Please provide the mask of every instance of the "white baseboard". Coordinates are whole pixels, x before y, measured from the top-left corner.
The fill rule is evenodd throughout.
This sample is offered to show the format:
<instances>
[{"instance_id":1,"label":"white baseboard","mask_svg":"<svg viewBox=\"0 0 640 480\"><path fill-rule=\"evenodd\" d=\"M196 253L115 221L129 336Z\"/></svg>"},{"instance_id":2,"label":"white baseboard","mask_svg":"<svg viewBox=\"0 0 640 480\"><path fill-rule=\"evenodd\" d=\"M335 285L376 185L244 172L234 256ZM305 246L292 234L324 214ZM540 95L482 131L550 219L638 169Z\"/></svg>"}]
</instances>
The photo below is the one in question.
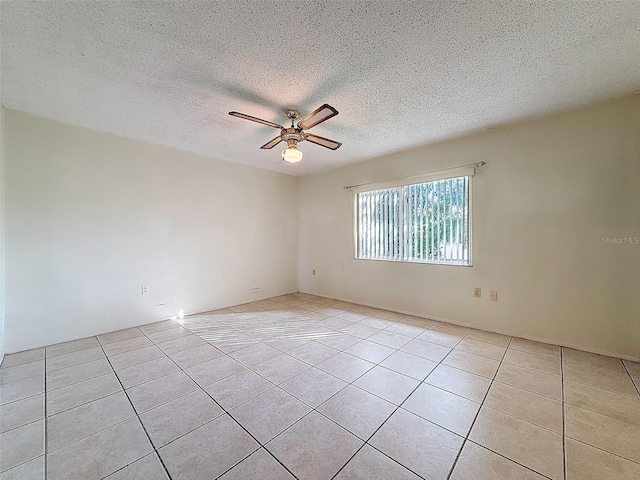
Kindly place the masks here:
<instances>
[{"instance_id":1,"label":"white baseboard","mask_svg":"<svg viewBox=\"0 0 640 480\"><path fill-rule=\"evenodd\" d=\"M553 345L576 349L588 352L632 361L636 362L640 362L640 357L636 357L613 352L606 351L568 342L560 342L548 339L525 335L515 334L511 332L484 328L475 324L450 320L445 318L392 308L376 304L363 303L363 302L345 298L320 295L310 292L301 291L299 292L335 300L342 301L395 312L427 319L486 331L525 339Z\"/></svg>"}]
</instances>

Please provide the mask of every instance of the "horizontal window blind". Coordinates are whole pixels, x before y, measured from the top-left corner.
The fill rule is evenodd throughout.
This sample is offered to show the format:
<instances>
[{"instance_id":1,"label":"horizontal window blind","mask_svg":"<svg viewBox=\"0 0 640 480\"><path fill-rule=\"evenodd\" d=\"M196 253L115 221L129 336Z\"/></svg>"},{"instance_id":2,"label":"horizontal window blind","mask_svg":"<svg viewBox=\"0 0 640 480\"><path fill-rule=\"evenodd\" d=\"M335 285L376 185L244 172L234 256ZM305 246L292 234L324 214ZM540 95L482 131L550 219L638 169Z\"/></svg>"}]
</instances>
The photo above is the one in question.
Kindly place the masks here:
<instances>
[{"instance_id":1,"label":"horizontal window blind","mask_svg":"<svg viewBox=\"0 0 640 480\"><path fill-rule=\"evenodd\" d=\"M357 217L357 258L364 259L438 263L465 265L470 265L469 230L470 211L469 206L470 176L451 178L378 190L356 193Z\"/></svg>"}]
</instances>

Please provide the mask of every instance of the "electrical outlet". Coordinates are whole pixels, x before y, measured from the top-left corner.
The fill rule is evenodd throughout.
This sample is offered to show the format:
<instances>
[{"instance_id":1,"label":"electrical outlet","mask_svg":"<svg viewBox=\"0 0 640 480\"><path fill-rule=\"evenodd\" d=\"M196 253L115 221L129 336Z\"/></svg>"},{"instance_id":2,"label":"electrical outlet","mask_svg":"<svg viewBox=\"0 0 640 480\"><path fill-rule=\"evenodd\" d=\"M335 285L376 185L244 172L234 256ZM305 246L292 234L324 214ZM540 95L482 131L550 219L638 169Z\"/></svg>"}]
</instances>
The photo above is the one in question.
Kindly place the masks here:
<instances>
[{"instance_id":1,"label":"electrical outlet","mask_svg":"<svg viewBox=\"0 0 640 480\"><path fill-rule=\"evenodd\" d=\"M142 286L141 287L141 295L148 295L149 293L149 287L148 285L144 285Z\"/></svg>"},{"instance_id":2,"label":"electrical outlet","mask_svg":"<svg viewBox=\"0 0 640 480\"><path fill-rule=\"evenodd\" d=\"M314 275L316 275L316 271L314 268L312 271L313 276Z\"/></svg>"},{"instance_id":3,"label":"electrical outlet","mask_svg":"<svg viewBox=\"0 0 640 480\"><path fill-rule=\"evenodd\" d=\"M259 293L259 287L253 287L255 288L251 288L250 291L251 294L255 294Z\"/></svg>"},{"instance_id":4,"label":"electrical outlet","mask_svg":"<svg viewBox=\"0 0 640 480\"><path fill-rule=\"evenodd\" d=\"M474 292L473 294L475 298L481 298L481 288L474 288Z\"/></svg>"},{"instance_id":5,"label":"electrical outlet","mask_svg":"<svg viewBox=\"0 0 640 480\"><path fill-rule=\"evenodd\" d=\"M494 290L491 290L489 300L492 301L497 301L497 298L498 292Z\"/></svg>"},{"instance_id":6,"label":"electrical outlet","mask_svg":"<svg viewBox=\"0 0 640 480\"><path fill-rule=\"evenodd\" d=\"M280 276L283 276L283 272L284 274L283 270L280 270Z\"/></svg>"}]
</instances>

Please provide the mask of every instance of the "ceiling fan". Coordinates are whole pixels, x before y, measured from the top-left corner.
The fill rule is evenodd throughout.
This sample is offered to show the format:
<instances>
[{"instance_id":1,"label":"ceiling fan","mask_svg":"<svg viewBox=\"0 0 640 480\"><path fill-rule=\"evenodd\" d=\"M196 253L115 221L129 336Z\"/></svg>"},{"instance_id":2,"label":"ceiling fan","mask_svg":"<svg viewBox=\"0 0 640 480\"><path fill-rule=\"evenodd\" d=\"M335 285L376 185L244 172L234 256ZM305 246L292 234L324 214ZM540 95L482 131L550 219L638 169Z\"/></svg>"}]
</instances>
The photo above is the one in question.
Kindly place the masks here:
<instances>
[{"instance_id":1,"label":"ceiling fan","mask_svg":"<svg viewBox=\"0 0 640 480\"><path fill-rule=\"evenodd\" d=\"M305 140L333 150L338 149L342 144L338 142L319 136L307 133L305 131L335 116L339 113L336 109L326 103L299 121L295 127L294 122L299 116L299 111L292 109L286 110L286 115L291 121L291 125L288 129L279 124L248 115L233 111L229 112L229 115L263 124L271 127L280 129L280 134L262 146L261 149L270 149L274 147L282 141L286 142L287 146L282 153L283 160L292 163L296 163L302 160L303 154L297 147L298 143Z\"/></svg>"}]
</instances>

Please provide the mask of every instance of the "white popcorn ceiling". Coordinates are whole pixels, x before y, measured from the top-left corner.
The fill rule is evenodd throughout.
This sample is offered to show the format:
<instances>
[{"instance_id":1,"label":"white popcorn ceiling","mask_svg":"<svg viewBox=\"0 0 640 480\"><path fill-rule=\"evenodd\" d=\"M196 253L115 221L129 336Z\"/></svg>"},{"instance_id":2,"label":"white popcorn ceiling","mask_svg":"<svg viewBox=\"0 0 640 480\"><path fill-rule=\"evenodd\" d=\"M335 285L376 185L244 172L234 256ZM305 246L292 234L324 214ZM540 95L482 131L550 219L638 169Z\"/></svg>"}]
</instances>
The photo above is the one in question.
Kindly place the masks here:
<instances>
[{"instance_id":1,"label":"white popcorn ceiling","mask_svg":"<svg viewBox=\"0 0 640 480\"><path fill-rule=\"evenodd\" d=\"M327 1L288 2L235 0L202 2L51 2L5 1L1 2L1 101L6 107L84 127L167 145L217 158L295 175L305 174L511 122L547 114L640 90L640 1L592 2L581 1L519 2ZM299 165L285 164L281 159L282 143L270 151L258 148L276 135L278 130L228 116L231 109L284 124L286 108L298 108L304 115L325 102L335 106L341 114L310 131L344 143L336 152L303 141L299 146L306 156Z\"/></svg>"}]
</instances>

